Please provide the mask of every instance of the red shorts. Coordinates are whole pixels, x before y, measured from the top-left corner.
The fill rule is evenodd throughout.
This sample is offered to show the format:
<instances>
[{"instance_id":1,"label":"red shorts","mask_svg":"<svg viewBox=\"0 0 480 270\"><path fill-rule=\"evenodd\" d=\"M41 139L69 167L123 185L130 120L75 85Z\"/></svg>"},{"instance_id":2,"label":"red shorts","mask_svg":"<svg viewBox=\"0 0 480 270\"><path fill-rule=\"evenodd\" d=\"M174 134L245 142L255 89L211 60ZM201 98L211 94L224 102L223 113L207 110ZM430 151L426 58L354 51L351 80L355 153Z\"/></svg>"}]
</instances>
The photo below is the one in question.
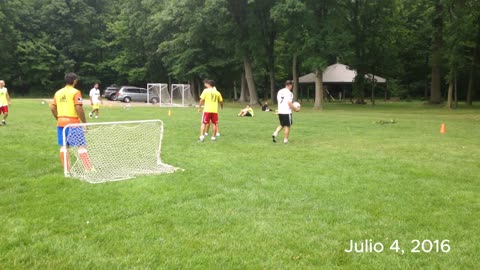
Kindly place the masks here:
<instances>
[{"instance_id":1,"label":"red shorts","mask_svg":"<svg viewBox=\"0 0 480 270\"><path fill-rule=\"evenodd\" d=\"M4 113L2 114L8 114L8 106L4 106L0 107L0 114Z\"/></svg>"},{"instance_id":2,"label":"red shorts","mask_svg":"<svg viewBox=\"0 0 480 270\"><path fill-rule=\"evenodd\" d=\"M211 122L216 125L218 124L218 113L216 113L204 112L203 115L202 123L205 124L209 124L211 120Z\"/></svg>"}]
</instances>

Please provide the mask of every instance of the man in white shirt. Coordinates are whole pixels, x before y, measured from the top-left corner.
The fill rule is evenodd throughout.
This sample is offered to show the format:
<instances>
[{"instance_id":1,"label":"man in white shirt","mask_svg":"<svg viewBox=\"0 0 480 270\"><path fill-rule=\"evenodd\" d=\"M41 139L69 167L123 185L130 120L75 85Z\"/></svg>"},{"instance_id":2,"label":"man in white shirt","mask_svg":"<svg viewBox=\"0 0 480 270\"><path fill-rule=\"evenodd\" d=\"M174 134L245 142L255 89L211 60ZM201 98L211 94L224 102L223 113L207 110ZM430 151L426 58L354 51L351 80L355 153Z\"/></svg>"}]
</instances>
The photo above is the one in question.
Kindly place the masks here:
<instances>
[{"instance_id":1,"label":"man in white shirt","mask_svg":"<svg viewBox=\"0 0 480 270\"><path fill-rule=\"evenodd\" d=\"M89 114L89 118L93 118L93 113L97 114L95 116L96 120L99 116L99 110L101 102L103 105L103 101L101 99L101 94L99 88L99 84L97 83L93 86L95 87L91 89L89 94L92 107L92 111Z\"/></svg>"},{"instance_id":2,"label":"man in white shirt","mask_svg":"<svg viewBox=\"0 0 480 270\"><path fill-rule=\"evenodd\" d=\"M277 96L278 109L278 113L280 124L272 135L272 139L275 144L276 142L276 138L281 130L284 128L285 129L284 134L284 143L288 143L289 134L290 132L290 128L293 123L292 118L292 110L298 112L300 108L296 108L293 104L293 93L291 92L293 87L293 82L289 79L285 84L285 88L278 91Z\"/></svg>"}]
</instances>

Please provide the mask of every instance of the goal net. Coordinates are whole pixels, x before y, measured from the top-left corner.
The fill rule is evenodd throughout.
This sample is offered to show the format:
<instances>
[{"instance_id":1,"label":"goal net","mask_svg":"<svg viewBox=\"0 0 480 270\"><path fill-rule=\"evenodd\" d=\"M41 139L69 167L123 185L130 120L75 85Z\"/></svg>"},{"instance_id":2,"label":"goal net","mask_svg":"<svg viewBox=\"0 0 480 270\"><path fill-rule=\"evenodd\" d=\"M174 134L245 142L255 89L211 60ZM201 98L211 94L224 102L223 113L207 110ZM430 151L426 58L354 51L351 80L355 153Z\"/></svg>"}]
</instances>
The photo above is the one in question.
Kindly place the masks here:
<instances>
[{"instance_id":1,"label":"goal net","mask_svg":"<svg viewBox=\"0 0 480 270\"><path fill-rule=\"evenodd\" d=\"M150 103L158 103L160 106L165 105L170 105L171 103L171 98L168 87L168 84L156 83L149 83L151 84L147 84L147 102Z\"/></svg>"},{"instance_id":2,"label":"goal net","mask_svg":"<svg viewBox=\"0 0 480 270\"><path fill-rule=\"evenodd\" d=\"M174 172L178 169L161 161L161 146L163 135L163 122L159 120L146 120L144 121L137 121L73 124L65 126L63 134L64 147L68 147L64 154L64 172L66 177L77 178L92 183L97 183L127 179L142 175L170 173Z\"/></svg>"},{"instance_id":3,"label":"goal net","mask_svg":"<svg viewBox=\"0 0 480 270\"><path fill-rule=\"evenodd\" d=\"M191 86L188 84L172 84L171 89L171 104L175 106L192 106L196 104L195 100L191 92Z\"/></svg>"}]
</instances>

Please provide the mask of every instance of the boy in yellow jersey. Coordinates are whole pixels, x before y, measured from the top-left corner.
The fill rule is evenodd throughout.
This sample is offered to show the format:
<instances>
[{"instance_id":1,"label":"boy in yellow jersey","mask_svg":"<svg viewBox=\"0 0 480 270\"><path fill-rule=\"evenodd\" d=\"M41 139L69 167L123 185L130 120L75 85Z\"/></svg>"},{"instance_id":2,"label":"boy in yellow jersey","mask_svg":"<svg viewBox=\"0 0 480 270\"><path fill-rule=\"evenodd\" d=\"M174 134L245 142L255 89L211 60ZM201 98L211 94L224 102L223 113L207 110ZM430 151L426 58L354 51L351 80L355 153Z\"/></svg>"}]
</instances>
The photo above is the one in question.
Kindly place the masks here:
<instances>
[{"instance_id":1,"label":"boy in yellow jersey","mask_svg":"<svg viewBox=\"0 0 480 270\"><path fill-rule=\"evenodd\" d=\"M200 97L200 99L198 111L201 112L202 105L205 105L204 108L201 128L200 133L199 142L203 142L204 140L205 129L206 125L212 122L212 135L211 140L214 141L216 140L215 134L219 132L217 127L218 123L218 108L219 102L222 109L224 105L223 98L221 94L215 87L215 82L212 80L204 80L204 86L205 88Z\"/></svg>"},{"instance_id":2,"label":"boy in yellow jersey","mask_svg":"<svg viewBox=\"0 0 480 270\"><path fill-rule=\"evenodd\" d=\"M8 116L8 107L11 103L10 96L9 96L7 88L5 86L5 82L2 80L0 80L0 114L4 113L3 114L2 125L6 125L6 120Z\"/></svg>"},{"instance_id":3,"label":"boy in yellow jersey","mask_svg":"<svg viewBox=\"0 0 480 270\"><path fill-rule=\"evenodd\" d=\"M63 167L69 169L68 160L63 159L68 156L66 147L72 146L75 147L79 147L79 155L86 170L90 171L91 169L90 160L86 148L86 142L83 129L79 127L77 128L69 128L65 131L67 138L70 133L75 139L69 140L64 145L63 136L64 127L70 124L86 123L85 114L83 108L83 101L81 92L74 87L78 81L78 76L74 73L67 73L65 77L66 86L55 93L54 99L51 105L51 110L53 115L57 121L57 131L58 143L61 147L60 152L60 156ZM67 160L67 164L63 163Z\"/></svg>"},{"instance_id":4,"label":"boy in yellow jersey","mask_svg":"<svg viewBox=\"0 0 480 270\"><path fill-rule=\"evenodd\" d=\"M245 108L241 110L240 111L238 115L236 116L245 117L252 117L254 116L254 112L250 105L248 103Z\"/></svg>"}]
</instances>

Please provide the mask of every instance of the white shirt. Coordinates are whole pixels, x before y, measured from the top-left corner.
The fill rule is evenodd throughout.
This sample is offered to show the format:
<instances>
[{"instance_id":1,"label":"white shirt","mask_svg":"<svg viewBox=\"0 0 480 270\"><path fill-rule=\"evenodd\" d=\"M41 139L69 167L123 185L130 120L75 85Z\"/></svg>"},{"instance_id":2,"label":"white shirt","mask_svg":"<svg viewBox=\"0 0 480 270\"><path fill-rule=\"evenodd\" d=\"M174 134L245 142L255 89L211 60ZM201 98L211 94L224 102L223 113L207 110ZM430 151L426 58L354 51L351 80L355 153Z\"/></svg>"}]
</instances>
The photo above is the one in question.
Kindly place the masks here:
<instances>
[{"instance_id":1,"label":"white shirt","mask_svg":"<svg viewBox=\"0 0 480 270\"><path fill-rule=\"evenodd\" d=\"M293 112L292 111L288 103L293 101L293 94L288 88L284 88L280 90L279 90L277 94L278 112L280 114L290 114Z\"/></svg>"},{"instance_id":2,"label":"white shirt","mask_svg":"<svg viewBox=\"0 0 480 270\"><path fill-rule=\"evenodd\" d=\"M94 104L98 104L100 101L100 90L95 88L92 88L89 95L92 99L92 103Z\"/></svg>"}]
</instances>

